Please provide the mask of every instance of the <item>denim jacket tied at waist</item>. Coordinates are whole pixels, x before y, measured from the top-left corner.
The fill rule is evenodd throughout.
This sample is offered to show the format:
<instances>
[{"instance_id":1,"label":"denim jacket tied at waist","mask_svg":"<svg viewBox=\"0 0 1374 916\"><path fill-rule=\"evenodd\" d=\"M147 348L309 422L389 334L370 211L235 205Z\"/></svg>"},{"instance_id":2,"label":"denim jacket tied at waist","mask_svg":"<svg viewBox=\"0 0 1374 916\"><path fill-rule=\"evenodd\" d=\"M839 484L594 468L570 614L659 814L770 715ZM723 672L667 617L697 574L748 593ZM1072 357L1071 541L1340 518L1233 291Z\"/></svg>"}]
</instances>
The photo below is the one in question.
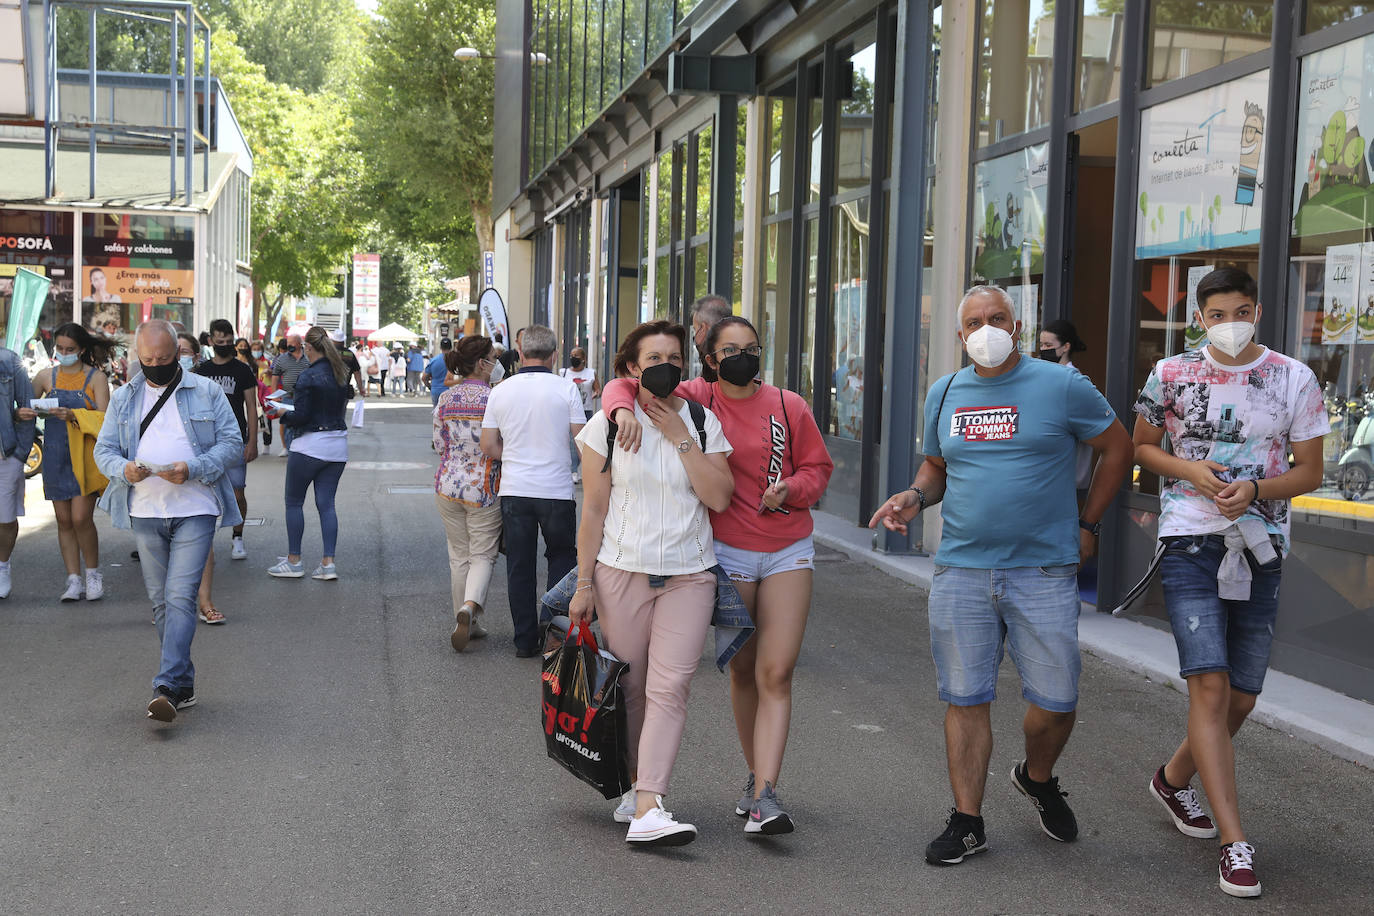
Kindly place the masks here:
<instances>
[{"instance_id":1,"label":"denim jacket tied at waist","mask_svg":"<svg viewBox=\"0 0 1374 916\"><path fill-rule=\"evenodd\" d=\"M29 407L33 392L30 380L18 355L9 349L0 346L0 457L16 457L23 461L28 459L36 434L36 420L20 421L14 418L15 408Z\"/></svg>"}]
</instances>

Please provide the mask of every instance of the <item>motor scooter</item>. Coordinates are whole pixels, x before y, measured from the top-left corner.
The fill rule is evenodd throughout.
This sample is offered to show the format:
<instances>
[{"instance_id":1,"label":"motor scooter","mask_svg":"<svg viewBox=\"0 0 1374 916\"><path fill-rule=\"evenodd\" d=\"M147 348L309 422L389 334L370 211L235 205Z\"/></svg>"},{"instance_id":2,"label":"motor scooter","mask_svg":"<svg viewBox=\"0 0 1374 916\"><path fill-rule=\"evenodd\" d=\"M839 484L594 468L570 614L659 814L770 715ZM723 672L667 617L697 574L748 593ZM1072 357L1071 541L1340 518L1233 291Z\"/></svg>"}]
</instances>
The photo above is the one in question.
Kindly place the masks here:
<instances>
[{"instance_id":1,"label":"motor scooter","mask_svg":"<svg viewBox=\"0 0 1374 916\"><path fill-rule=\"evenodd\" d=\"M1349 445L1341 455L1338 463L1337 480L1341 495L1348 500L1361 499L1369 489L1374 473L1374 409L1374 396L1366 395L1364 412L1349 441Z\"/></svg>"}]
</instances>

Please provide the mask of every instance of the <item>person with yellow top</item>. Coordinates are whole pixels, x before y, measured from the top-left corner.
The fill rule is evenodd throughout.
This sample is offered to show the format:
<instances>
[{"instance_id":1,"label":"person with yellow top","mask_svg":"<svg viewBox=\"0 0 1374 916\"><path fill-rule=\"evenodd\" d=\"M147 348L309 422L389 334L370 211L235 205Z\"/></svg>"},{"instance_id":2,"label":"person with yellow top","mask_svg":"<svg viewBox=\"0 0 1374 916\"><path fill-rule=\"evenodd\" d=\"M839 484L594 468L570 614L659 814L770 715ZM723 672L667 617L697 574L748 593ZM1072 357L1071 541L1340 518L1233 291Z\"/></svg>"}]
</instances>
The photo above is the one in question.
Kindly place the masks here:
<instances>
[{"instance_id":1,"label":"person with yellow top","mask_svg":"<svg viewBox=\"0 0 1374 916\"><path fill-rule=\"evenodd\" d=\"M30 406L15 412L21 421L41 415L45 418L45 458L42 470L44 497L52 502L58 527L59 546L67 574L67 584L60 601L97 600L103 596L103 579L99 567L99 542L93 517L96 501L107 482L93 461L93 449L110 397L109 381L99 367L109 362L117 347L116 342L93 333L73 322L58 327L54 334L54 358L58 365L39 372L33 381L35 399L56 400L57 404L39 411Z\"/></svg>"}]
</instances>

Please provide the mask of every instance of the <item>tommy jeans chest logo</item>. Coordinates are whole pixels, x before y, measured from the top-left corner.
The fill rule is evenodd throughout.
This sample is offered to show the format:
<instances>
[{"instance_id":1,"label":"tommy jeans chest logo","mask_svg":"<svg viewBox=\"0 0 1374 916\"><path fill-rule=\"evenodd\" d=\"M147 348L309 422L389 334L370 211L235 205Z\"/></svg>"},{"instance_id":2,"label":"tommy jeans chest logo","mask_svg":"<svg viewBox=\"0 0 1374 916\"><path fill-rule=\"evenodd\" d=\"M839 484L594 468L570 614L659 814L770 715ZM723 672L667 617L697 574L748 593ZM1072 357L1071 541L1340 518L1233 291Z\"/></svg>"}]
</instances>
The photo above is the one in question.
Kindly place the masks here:
<instances>
[{"instance_id":1,"label":"tommy jeans chest logo","mask_svg":"<svg viewBox=\"0 0 1374 916\"><path fill-rule=\"evenodd\" d=\"M961 436L966 442L983 441L1000 441L1013 439L1018 429L1018 408L1014 406L988 406L956 409L951 419L950 437Z\"/></svg>"}]
</instances>

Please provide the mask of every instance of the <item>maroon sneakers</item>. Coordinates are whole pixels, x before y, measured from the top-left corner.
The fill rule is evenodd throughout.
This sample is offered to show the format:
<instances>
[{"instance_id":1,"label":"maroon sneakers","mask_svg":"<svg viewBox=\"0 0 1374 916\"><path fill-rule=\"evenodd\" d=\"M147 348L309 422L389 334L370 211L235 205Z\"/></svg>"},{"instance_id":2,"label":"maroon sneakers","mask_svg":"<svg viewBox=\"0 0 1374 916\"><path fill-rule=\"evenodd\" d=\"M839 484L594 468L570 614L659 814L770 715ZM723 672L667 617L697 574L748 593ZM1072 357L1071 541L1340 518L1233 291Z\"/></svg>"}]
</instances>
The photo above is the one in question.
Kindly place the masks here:
<instances>
[{"instance_id":1,"label":"maroon sneakers","mask_svg":"<svg viewBox=\"0 0 1374 916\"><path fill-rule=\"evenodd\" d=\"M1198 801L1196 792L1191 786L1175 790L1164 782L1162 766L1152 778L1150 785L1150 794L1166 808L1178 830L1188 836L1198 838L1211 838L1217 836L1217 830L1210 818L1204 813Z\"/></svg>"},{"instance_id":2,"label":"maroon sneakers","mask_svg":"<svg viewBox=\"0 0 1374 916\"><path fill-rule=\"evenodd\" d=\"M1253 865L1254 847L1247 842L1241 841L1224 845L1220 849L1219 880L1220 888L1229 895L1243 898L1261 896L1261 885L1255 874Z\"/></svg>"}]
</instances>

